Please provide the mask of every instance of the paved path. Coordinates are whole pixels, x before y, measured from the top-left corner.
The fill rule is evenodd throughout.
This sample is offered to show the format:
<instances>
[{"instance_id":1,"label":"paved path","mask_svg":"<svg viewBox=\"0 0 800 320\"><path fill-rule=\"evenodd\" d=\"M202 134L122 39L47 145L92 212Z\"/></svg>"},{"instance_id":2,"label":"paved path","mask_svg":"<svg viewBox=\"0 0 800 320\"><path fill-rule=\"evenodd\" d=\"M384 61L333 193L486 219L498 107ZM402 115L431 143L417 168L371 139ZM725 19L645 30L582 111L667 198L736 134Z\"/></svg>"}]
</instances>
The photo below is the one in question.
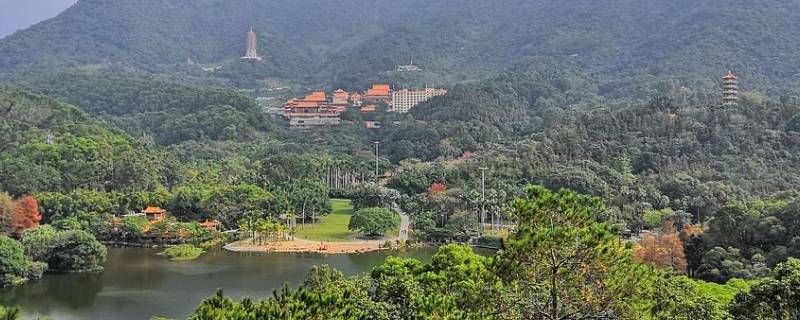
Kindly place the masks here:
<instances>
[{"instance_id":1,"label":"paved path","mask_svg":"<svg viewBox=\"0 0 800 320\"><path fill-rule=\"evenodd\" d=\"M262 244L253 244L252 240L248 239L237 241L226 245L223 249L236 252L275 252L304 253L311 252L332 254L345 253L357 253L381 250L386 250L383 246L387 240L362 240L347 242L332 242L314 241L295 238L294 240L273 242L269 242Z\"/></svg>"},{"instance_id":2,"label":"paved path","mask_svg":"<svg viewBox=\"0 0 800 320\"><path fill-rule=\"evenodd\" d=\"M395 202L392 205L393 210L399 214L401 218L400 228L400 232L398 238L399 241L404 242L409 239L409 233L410 219L406 212L404 212Z\"/></svg>"}]
</instances>

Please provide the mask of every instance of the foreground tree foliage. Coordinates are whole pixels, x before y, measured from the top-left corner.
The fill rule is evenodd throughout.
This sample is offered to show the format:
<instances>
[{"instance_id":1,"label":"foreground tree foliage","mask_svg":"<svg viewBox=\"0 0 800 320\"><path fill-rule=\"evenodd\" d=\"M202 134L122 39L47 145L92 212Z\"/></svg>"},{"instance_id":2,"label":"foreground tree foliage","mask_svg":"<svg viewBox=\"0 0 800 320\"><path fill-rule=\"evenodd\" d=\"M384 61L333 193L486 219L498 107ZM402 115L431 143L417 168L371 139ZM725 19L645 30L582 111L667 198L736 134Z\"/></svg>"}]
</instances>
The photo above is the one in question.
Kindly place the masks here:
<instances>
[{"instance_id":1,"label":"foreground tree foliage","mask_svg":"<svg viewBox=\"0 0 800 320\"><path fill-rule=\"evenodd\" d=\"M1 306L0 304L0 320L17 320L21 318L22 313L20 308L16 307L11 307Z\"/></svg>"},{"instance_id":2,"label":"foreground tree foliage","mask_svg":"<svg viewBox=\"0 0 800 320\"><path fill-rule=\"evenodd\" d=\"M429 265L412 259L391 258L374 269L370 276L346 278L341 273L326 266L312 268L299 290L293 291L288 286L274 293L273 297L260 301L244 300L237 302L223 296L221 292L201 304L190 319L198 320L203 319L348 319L500 319L497 306L503 286L502 281L490 271L490 259L475 254L468 246L450 245L441 248Z\"/></svg>"},{"instance_id":3,"label":"foreground tree foliage","mask_svg":"<svg viewBox=\"0 0 800 320\"><path fill-rule=\"evenodd\" d=\"M791 258L786 262L779 264L772 272L771 276L756 283L746 292L739 293L731 303L731 313L735 319L800 319L800 259Z\"/></svg>"},{"instance_id":4,"label":"foreground tree foliage","mask_svg":"<svg viewBox=\"0 0 800 320\"><path fill-rule=\"evenodd\" d=\"M514 203L515 216L520 226L509 238L508 245L493 258L477 255L468 246L448 245L441 247L428 264L412 259L389 258L366 277L347 278L325 267L313 269L301 288L295 292L285 288L272 298L256 302L247 299L236 303L221 295L209 299L199 306L192 319L255 319L259 316L286 319L473 319L542 319L635 318L647 311L640 305L647 293L644 287L653 277L652 273L632 262L630 250L604 221L606 213L600 200L566 191L554 193L540 187L529 187L524 196Z\"/></svg>"},{"instance_id":5,"label":"foreground tree foliage","mask_svg":"<svg viewBox=\"0 0 800 320\"><path fill-rule=\"evenodd\" d=\"M512 294L517 317L524 319L628 318L634 316L631 304L639 294L639 284L648 278L648 272L632 262L630 248L621 241L617 232L606 223L606 210L599 199L576 194L570 191L551 192L543 187L528 187L524 196L516 200L512 208L514 217L518 224L517 231L509 236L506 247L497 254L497 265L503 278L517 285Z\"/></svg>"}]
</instances>

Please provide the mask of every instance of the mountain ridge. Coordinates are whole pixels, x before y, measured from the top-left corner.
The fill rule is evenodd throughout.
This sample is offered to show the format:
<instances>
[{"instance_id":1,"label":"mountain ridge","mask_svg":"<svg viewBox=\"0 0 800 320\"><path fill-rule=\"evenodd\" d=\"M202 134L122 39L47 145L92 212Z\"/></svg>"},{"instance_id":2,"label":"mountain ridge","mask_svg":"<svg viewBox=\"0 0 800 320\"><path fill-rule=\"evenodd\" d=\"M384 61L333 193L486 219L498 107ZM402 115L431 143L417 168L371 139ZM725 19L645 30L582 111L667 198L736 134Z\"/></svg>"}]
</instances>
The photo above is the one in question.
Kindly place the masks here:
<instances>
[{"instance_id":1,"label":"mountain ridge","mask_svg":"<svg viewBox=\"0 0 800 320\"><path fill-rule=\"evenodd\" d=\"M483 3L455 0L432 2L413 0L378 2L362 0L323 1L319 0L258 2L251 0L152 1L120 2L104 0L82 0L59 16L0 40L0 77L10 78L54 68L92 68L114 66L124 69L212 78L221 77L246 86L255 86L255 79L277 78L303 84L353 86L379 81L394 81L386 72L412 58L428 72L416 81L454 83L486 78L514 68L525 67L528 60L550 59L553 69L572 64L577 71L606 85L617 87L655 77L684 80L714 80L730 68L743 76L743 85L776 94L796 91L800 69L800 40L794 31L800 29L800 4L770 0L755 4L739 0L715 1L595 1L581 0L568 2L505 0ZM260 53L266 57L262 65L248 73L238 58L244 52L245 32L251 24L259 31ZM171 67L185 64L188 58L200 64L223 65L228 72L211 74Z\"/></svg>"}]
</instances>

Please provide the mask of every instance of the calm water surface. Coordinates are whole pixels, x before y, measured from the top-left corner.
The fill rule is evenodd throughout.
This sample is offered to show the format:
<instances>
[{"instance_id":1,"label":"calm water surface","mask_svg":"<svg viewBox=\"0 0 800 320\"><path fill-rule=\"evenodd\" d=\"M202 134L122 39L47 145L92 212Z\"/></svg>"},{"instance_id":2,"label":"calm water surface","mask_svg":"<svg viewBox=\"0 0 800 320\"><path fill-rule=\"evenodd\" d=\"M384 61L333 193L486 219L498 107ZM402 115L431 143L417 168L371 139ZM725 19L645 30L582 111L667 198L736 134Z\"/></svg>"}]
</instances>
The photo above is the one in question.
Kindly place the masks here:
<instances>
[{"instance_id":1,"label":"calm water surface","mask_svg":"<svg viewBox=\"0 0 800 320\"><path fill-rule=\"evenodd\" d=\"M18 305L22 307L27 318L38 316L48 316L55 320L90 319L150 319L153 315L182 319L189 315L201 300L214 294L221 287L227 295L237 297L264 297L287 282L296 285L300 283L308 270L314 265L328 264L351 276L367 271L380 263L389 255L412 257L428 261L436 249L431 248L407 250L403 252L377 252L361 254L338 255L261 253L233 253L218 249L208 253L193 261L171 262L156 254L161 250L136 248L110 248L104 272L91 274L69 274L47 275L38 282L0 291L0 301L6 305Z\"/></svg>"}]
</instances>

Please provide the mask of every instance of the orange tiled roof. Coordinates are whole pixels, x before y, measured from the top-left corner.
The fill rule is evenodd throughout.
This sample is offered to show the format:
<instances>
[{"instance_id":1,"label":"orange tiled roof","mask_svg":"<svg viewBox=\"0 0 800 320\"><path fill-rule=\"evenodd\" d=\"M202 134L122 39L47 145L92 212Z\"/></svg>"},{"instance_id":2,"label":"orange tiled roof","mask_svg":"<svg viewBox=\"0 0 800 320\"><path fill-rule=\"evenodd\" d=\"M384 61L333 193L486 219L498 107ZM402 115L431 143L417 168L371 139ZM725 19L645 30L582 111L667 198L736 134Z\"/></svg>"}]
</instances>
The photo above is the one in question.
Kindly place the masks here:
<instances>
[{"instance_id":1,"label":"orange tiled roof","mask_svg":"<svg viewBox=\"0 0 800 320\"><path fill-rule=\"evenodd\" d=\"M373 112L377 111L377 106L375 105L366 105L359 110L362 112Z\"/></svg>"},{"instance_id":2,"label":"orange tiled roof","mask_svg":"<svg viewBox=\"0 0 800 320\"><path fill-rule=\"evenodd\" d=\"M205 221L200 223L200 226L206 228L219 226L221 224L219 221L215 220L210 220L206 219Z\"/></svg>"},{"instance_id":3,"label":"orange tiled roof","mask_svg":"<svg viewBox=\"0 0 800 320\"><path fill-rule=\"evenodd\" d=\"M309 95L304 98L303 101L324 102L328 99L327 98L325 92L319 91L315 92L313 92Z\"/></svg>"},{"instance_id":4,"label":"orange tiled roof","mask_svg":"<svg viewBox=\"0 0 800 320\"><path fill-rule=\"evenodd\" d=\"M738 78L733 74L733 72L732 71L729 71L725 77L722 78L728 80L734 80Z\"/></svg>"},{"instance_id":5,"label":"orange tiled roof","mask_svg":"<svg viewBox=\"0 0 800 320\"><path fill-rule=\"evenodd\" d=\"M306 101L305 100L297 102L295 106L299 108L314 108L319 107L319 103L318 102L310 101Z\"/></svg>"},{"instance_id":6,"label":"orange tiled roof","mask_svg":"<svg viewBox=\"0 0 800 320\"><path fill-rule=\"evenodd\" d=\"M391 92L390 86L385 84L377 84L372 86L373 87L367 90L366 96L372 96L370 97L379 96L389 96L391 95L390 90Z\"/></svg>"},{"instance_id":7,"label":"orange tiled roof","mask_svg":"<svg viewBox=\"0 0 800 320\"><path fill-rule=\"evenodd\" d=\"M156 207L148 206L143 212L147 214L159 214L166 213L166 210L159 207Z\"/></svg>"}]
</instances>

